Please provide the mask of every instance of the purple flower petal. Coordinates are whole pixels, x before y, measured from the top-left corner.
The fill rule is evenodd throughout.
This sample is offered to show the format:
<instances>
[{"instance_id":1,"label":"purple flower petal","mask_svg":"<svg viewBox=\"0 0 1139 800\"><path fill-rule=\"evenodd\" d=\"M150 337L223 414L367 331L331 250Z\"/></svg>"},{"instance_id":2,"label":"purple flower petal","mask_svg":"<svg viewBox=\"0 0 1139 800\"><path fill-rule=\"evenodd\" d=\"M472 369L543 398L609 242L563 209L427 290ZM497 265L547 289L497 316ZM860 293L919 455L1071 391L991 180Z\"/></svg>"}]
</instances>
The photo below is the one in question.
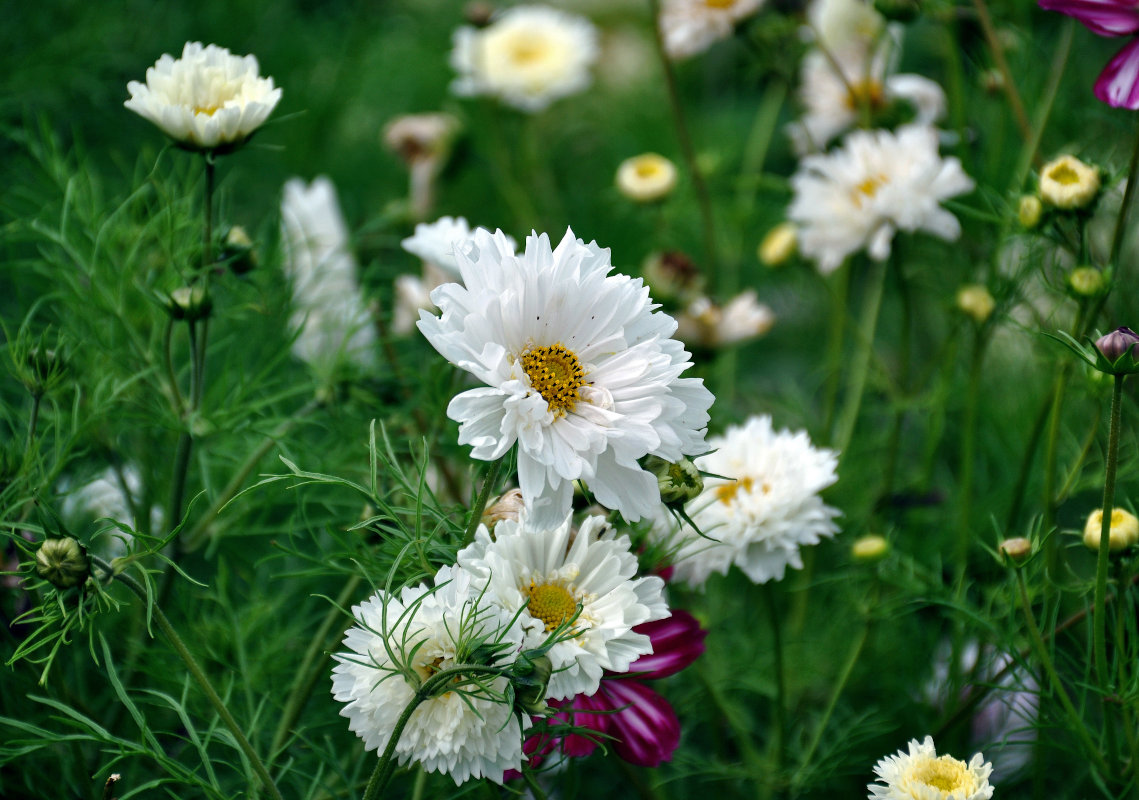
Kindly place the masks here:
<instances>
[{"instance_id":1,"label":"purple flower petal","mask_svg":"<svg viewBox=\"0 0 1139 800\"><path fill-rule=\"evenodd\" d=\"M609 717L612 726L613 748L617 755L626 761L640 766L655 767L663 761L670 760L680 741L680 723L670 704L660 695L637 681L625 680L621 681L603 681L599 694L604 694L617 707L628 706Z\"/></svg>"},{"instance_id":2,"label":"purple flower petal","mask_svg":"<svg viewBox=\"0 0 1139 800\"><path fill-rule=\"evenodd\" d=\"M1129 35L1139 32L1139 5L1133 0L1037 0L1041 8L1065 14L1076 19L1096 34L1107 36Z\"/></svg>"},{"instance_id":3,"label":"purple flower petal","mask_svg":"<svg viewBox=\"0 0 1139 800\"><path fill-rule=\"evenodd\" d=\"M1131 42L1116 54L1100 74L1094 86L1094 93L1097 98L1111 106L1133 110L1139 109L1139 38Z\"/></svg>"},{"instance_id":4,"label":"purple flower petal","mask_svg":"<svg viewBox=\"0 0 1139 800\"><path fill-rule=\"evenodd\" d=\"M629 675L637 679L659 679L676 673L685 668L705 651L704 639L707 633L689 612L675 608L670 617L636 626L634 631L649 636L653 647L653 653L641 657L630 665Z\"/></svg>"}]
</instances>

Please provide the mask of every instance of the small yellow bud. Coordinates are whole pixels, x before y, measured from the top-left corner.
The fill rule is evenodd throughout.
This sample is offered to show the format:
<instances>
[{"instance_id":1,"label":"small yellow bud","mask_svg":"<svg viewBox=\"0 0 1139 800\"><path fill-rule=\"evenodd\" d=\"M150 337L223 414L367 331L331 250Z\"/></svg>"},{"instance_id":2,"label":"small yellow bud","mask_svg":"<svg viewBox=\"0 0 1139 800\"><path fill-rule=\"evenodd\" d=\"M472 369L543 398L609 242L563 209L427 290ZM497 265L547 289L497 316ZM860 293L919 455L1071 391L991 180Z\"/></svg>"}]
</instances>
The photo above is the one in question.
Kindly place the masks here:
<instances>
[{"instance_id":1,"label":"small yellow bud","mask_svg":"<svg viewBox=\"0 0 1139 800\"><path fill-rule=\"evenodd\" d=\"M1041 199L1035 195L1025 195L1020 198L1017 212L1018 220L1021 226L1026 229L1030 229L1036 226L1040 221L1043 211L1043 205Z\"/></svg>"},{"instance_id":2,"label":"small yellow bud","mask_svg":"<svg viewBox=\"0 0 1139 800\"><path fill-rule=\"evenodd\" d=\"M167 306L169 312L174 319L183 319L192 322L208 317L212 309L212 301L202 285L180 287L171 292Z\"/></svg>"},{"instance_id":3,"label":"small yellow bud","mask_svg":"<svg viewBox=\"0 0 1139 800\"><path fill-rule=\"evenodd\" d=\"M59 589L66 589L79 585L91 574L87 557L78 541L70 537L44 540L36 554L36 570L39 575Z\"/></svg>"},{"instance_id":4,"label":"small yellow bud","mask_svg":"<svg viewBox=\"0 0 1139 800\"><path fill-rule=\"evenodd\" d=\"M978 284L962 286L958 291L956 297L957 308L973 319L976 323L981 324L990 316L995 306L995 301L986 287Z\"/></svg>"},{"instance_id":5,"label":"small yellow bud","mask_svg":"<svg viewBox=\"0 0 1139 800\"><path fill-rule=\"evenodd\" d=\"M648 203L660 200L667 196L676 186L678 173L675 165L668 159L655 153L646 153L625 160L619 165L616 176L616 185L620 192L626 197L637 202Z\"/></svg>"},{"instance_id":6,"label":"small yellow bud","mask_svg":"<svg viewBox=\"0 0 1139 800\"><path fill-rule=\"evenodd\" d=\"M1120 551L1139 543L1139 519L1130 513L1120 508L1113 508L1111 517L1109 532L1109 550L1114 551ZM1094 550L1098 550L1100 543L1103 520L1103 509L1097 509L1090 514L1085 526L1083 539L1085 546Z\"/></svg>"},{"instance_id":7,"label":"small yellow bud","mask_svg":"<svg viewBox=\"0 0 1139 800\"><path fill-rule=\"evenodd\" d=\"M1069 210L1085 207L1093 200L1100 188L1100 177L1098 167L1088 165L1071 155L1063 155L1045 165L1041 171L1039 185L1041 198L1045 202L1057 208Z\"/></svg>"},{"instance_id":8,"label":"small yellow bud","mask_svg":"<svg viewBox=\"0 0 1139 800\"><path fill-rule=\"evenodd\" d=\"M1012 537L1001 542L998 548L999 552L1008 559L1015 563L1020 563L1026 559L1032 552L1032 541L1024 537Z\"/></svg>"},{"instance_id":9,"label":"small yellow bud","mask_svg":"<svg viewBox=\"0 0 1139 800\"><path fill-rule=\"evenodd\" d=\"M1091 266L1083 266L1072 270L1068 277L1068 284L1073 293L1081 297L1096 297L1103 293L1106 287L1106 282L1103 272Z\"/></svg>"},{"instance_id":10,"label":"small yellow bud","mask_svg":"<svg viewBox=\"0 0 1139 800\"><path fill-rule=\"evenodd\" d=\"M765 236L758 247L757 254L761 263L769 267L775 267L784 264L794 256L797 250L797 228L792 222L783 222L770 230Z\"/></svg>"},{"instance_id":11,"label":"small yellow bud","mask_svg":"<svg viewBox=\"0 0 1139 800\"><path fill-rule=\"evenodd\" d=\"M868 563L874 562L882 559L889 553L890 547L889 542L882 536L875 534L868 534L856 540L851 547L852 556L856 561Z\"/></svg>"},{"instance_id":12,"label":"small yellow bud","mask_svg":"<svg viewBox=\"0 0 1139 800\"><path fill-rule=\"evenodd\" d=\"M481 521L489 530L493 531L497 524L504 520L518 521L520 512L524 507L522 491L516 488L508 491L501 496L487 507L482 516Z\"/></svg>"},{"instance_id":13,"label":"small yellow bud","mask_svg":"<svg viewBox=\"0 0 1139 800\"><path fill-rule=\"evenodd\" d=\"M221 257L235 274L245 274L258 267L258 258L252 241L243 227L235 225L229 229L223 242Z\"/></svg>"}]
</instances>

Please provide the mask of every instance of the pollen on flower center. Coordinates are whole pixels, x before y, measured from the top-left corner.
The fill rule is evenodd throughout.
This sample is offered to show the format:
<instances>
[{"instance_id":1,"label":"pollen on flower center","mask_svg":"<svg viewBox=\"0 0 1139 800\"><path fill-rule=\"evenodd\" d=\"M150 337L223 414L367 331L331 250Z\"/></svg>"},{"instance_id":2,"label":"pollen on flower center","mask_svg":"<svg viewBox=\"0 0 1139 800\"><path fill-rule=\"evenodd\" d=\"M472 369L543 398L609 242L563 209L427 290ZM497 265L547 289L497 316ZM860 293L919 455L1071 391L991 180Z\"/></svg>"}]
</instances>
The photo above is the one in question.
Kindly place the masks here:
<instances>
[{"instance_id":1,"label":"pollen on flower center","mask_svg":"<svg viewBox=\"0 0 1139 800\"><path fill-rule=\"evenodd\" d=\"M528 598L528 610L531 616L543 620L547 632L552 631L574 615L577 609L577 602L573 595L564 587L556 584L538 584L532 581L523 588L523 592Z\"/></svg>"},{"instance_id":2,"label":"pollen on flower center","mask_svg":"<svg viewBox=\"0 0 1139 800\"><path fill-rule=\"evenodd\" d=\"M864 107L872 109L881 109L885 104L885 95L882 84L873 78L860 81L852 82L845 100L848 109L855 110Z\"/></svg>"},{"instance_id":3,"label":"pollen on flower center","mask_svg":"<svg viewBox=\"0 0 1139 800\"><path fill-rule=\"evenodd\" d=\"M585 384L584 370L577 356L571 351L559 343L550 346L532 347L523 354L521 360L522 368L529 378L533 389L539 393L547 402L549 411L560 416L573 409L578 398L578 389Z\"/></svg>"},{"instance_id":4,"label":"pollen on flower center","mask_svg":"<svg viewBox=\"0 0 1139 800\"><path fill-rule=\"evenodd\" d=\"M931 759L919 765L913 774L914 779L930 787L938 789L945 795L960 789L966 789L970 791L975 788L966 764L949 756L942 756L935 759Z\"/></svg>"},{"instance_id":5,"label":"pollen on flower center","mask_svg":"<svg viewBox=\"0 0 1139 800\"><path fill-rule=\"evenodd\" d=\"M216 104L207 106L194 106L193 111L196 114L204 114L211 117L222 107Z\"/></svg>"},{"instance_id":6,"label":"pollen on flower center","mask_svg":"<svg viewBox=\"0 0 1139 800\"><path fill-rule=\"evenodd\" d=\"M1066 163L1062 163L1053 169L1048 173L1048 177L1052 180L1062 185L1072 185L1080 182L1080 175Z\"/></svg>"},{"instance_id":7,"label":"pollen on flower center","mask_svg":"<svg viewBox=\"0 0 1139 800\"><path fill-rule=\"evenodd\" d=\"M520 39L511 44L510 55L511 59L515 64L524 65L532 64L543 59L546 53L546 49L541 41L535 41L527 39Z\"/></svg>"},{"instance_id":8,"label":"pollen on flower center","mask_svg":"<svg viewBox=\"0 0 1139 800\"><path fill-rule=\"evenodd\" d=\"M715 493L718 500L726 505L731 504L735 499L738 493L741 489L746 492L751 491L753 484L753 480L746 476L731 483L728 483L716 488Z\"/></svg>"},{"instance_id":9,"label":"pollen on flower center","mask_svg":"<svg viewBox=\"0 0 1139 800\"><path fill-rule=\"evenodd\" d=\"M853 202L856 207L861 208L863 200L873 198L877 192L887 181L887 177L879 175L880 176L870 176L855 186L854 190L851 194Z\"/></svg>"},{"instance_id":10,"label":"pollen on flower center","mask_svg":"<svg viewBox=\"0 0 1139 800\"><path fill-rule=\"evenodd\" d=\"M715 9L730 9L736 4L737 0L704 0L707 7Z\"/></svg>"}]
</instances>

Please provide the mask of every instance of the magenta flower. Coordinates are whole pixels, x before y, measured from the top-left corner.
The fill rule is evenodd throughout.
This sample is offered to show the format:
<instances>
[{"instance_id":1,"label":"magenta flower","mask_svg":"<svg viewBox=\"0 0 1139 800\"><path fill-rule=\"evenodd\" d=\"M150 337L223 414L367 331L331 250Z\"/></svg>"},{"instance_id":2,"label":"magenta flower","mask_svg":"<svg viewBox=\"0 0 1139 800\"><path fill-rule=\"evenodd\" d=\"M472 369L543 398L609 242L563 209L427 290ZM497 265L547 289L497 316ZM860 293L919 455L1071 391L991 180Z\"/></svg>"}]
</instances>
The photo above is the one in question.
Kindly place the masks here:
<instances>
[{"instance_id":1,"label":"magenta flower","mask_svg":"<svg viewBox=\"0 0 1139 800\"><path fill-rule=\"evenodd\" d=\"M1040 8L1059 12L1075 18L1091 31L1102 36L1134 36L1139 33L1139 3L1134 0L1037 0ZM1094 87L1095 97L1112 106L1139 111L1139 38L1135 38L1114 56L1098 77Z\"/></svg>"},{"instance_id":2,"label":"magenta flower","mask_svg":"<svg viewBox=\"0 0 1139 800\"><path fill-rule=\"evenodd\" d=\"M589 696L580 694L568 700L550 704L561 709L550 719L596 732L597 737L575 734L557 737L544 733L527 740L524 751L531 754L530 764L534 765L555 749L567 756L584 756L590 754L600 741L606 741L618 756L633 764L652 767L670 759L680 740L680 723L669 702L642 682L667 677L684 669L705 651L704 639L707 634L691 614L683 610L673 610L672 617L635 626L634 631L650 636L654 652L636 659L627 673L606 673L597 692Z\"/></svg>"}]
</instances>

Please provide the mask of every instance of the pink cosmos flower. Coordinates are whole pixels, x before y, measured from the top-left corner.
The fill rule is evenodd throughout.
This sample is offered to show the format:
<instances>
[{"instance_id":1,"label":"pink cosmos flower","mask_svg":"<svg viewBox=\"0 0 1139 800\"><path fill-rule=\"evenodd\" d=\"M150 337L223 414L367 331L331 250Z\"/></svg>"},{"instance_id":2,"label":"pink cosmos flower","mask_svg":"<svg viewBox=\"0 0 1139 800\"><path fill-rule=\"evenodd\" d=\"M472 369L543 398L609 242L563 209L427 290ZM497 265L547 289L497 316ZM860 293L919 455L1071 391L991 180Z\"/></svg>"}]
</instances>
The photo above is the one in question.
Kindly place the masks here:
<instances>
[{"instance_id":1,"label":"pink cosmos flower","mask_svg":"<svg viewBox=\"0 0 1139 800\"><path fill-rule=\"evenodd\" d=\"M1139 33L1139 3L1134 0L1037 0L1040 8L1059 12L1075 18L1091 31L1102 36L1134 36ZM1109 105L1139 111L1139 38L1135 38L1114 56L1098 77L1094 87L1095 96Z\"/></svg>"},{"instance_id":2,"label":"pink cosmos flower","mask_svg":"<svg viewBox=\"0 0 1139 800\"><path fill-rule=\"evenodd\" d=\"M550 720L596 731L596 737L577 734L555 737L546 732L526 741L523 751L531 755L530 764L535 765L554 750L566 756L580 757L590 754L601 741L606 741L619 757L632 764L654 767L671 758L680 740L680 723L669 702L642 682L671 676L689 665L705 651L704 639L707 633L688 611L674 609L670 618L637 625L634 631L650 636L654 652L636 659L627 673L606 673L597 692L589 696L580 694L568 700L552 703L560 709Z\"/></svg>"}]
</instances>

